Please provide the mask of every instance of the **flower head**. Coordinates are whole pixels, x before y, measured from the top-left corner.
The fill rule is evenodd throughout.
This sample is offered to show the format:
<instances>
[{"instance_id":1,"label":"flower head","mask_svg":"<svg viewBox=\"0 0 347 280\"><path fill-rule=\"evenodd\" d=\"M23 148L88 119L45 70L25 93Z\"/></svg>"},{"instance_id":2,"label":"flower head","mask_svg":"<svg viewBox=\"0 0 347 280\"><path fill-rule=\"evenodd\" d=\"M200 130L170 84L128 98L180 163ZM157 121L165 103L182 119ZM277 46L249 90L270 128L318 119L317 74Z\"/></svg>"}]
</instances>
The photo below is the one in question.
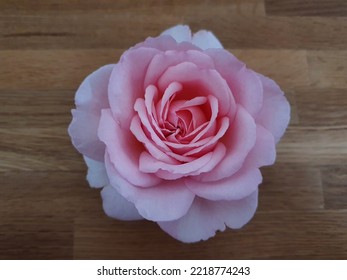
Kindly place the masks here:
<instances>
[{"instance_id":1,"label":"flower head","mask_svg":"<svg viewBox=\"0 0 347 280\"><path fill-rule=\"evenodd\" d=\"M83 154L88 168L87 182L93 187L103 188L101 192L105 213L114 218L125 220L147 219L155 222L171 236L184 242L194 242L210 238L218 230L223 231L226 227L239 228L246 224L255 213L258 199L258 186L263 179L258 168L275 163L275 145L284 133L290 119L290 107L282 91L274 81L251 70L223 47L216 37L210 32L202 30L192 35L189 27L180 25L167 30L155 38L150 38L126 51L117 64L104 66L88 76L83 82L76 93L76 109L72 110L73 118L69 128L69 133L77 150Z\"/></svg>"}]
</instances>

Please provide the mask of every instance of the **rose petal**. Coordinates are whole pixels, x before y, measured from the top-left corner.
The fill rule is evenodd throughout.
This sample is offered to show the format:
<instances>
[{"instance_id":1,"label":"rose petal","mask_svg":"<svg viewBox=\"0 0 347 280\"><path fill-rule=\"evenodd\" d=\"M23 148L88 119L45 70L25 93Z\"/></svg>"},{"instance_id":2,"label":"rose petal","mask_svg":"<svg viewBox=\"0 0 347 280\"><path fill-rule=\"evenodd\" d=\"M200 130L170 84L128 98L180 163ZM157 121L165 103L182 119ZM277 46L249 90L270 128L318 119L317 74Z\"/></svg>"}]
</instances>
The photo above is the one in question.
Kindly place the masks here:
<instances>
[{"instance_id":1,"label":"rose petal","mask_svg":"<svg viewBox=\"0 0 347 280\"><path fill-rule=\"evenodd\" d=\"M90 158L102 162L103 160L103 156L105 152L105 146L103 142L98 138L97 133L100 119L100 115L96 115L86 111L73 109L71 112L73 117L72 121L69 126L68 131L74 146L81 154L85 155Z\"/></svg>"},{"instance_id":2,"label":"rose petal","mask_svg":"<svg viewBox=\"0 0 347 280\"><path fill-rule=\"evenodd\" d=\"M168 67L174 66L180 63L185 62L190 62L194 64L199 68L204 69L210 69L214 68L214 63L210 56L200 51L194 50L190 50L182 52L171 50L164 52L154 56L148 67L145 79L144 85L147 86L152 84L156 84L160 76L165 72Z\"/></svg>"},{"instance_id":3,"label":"rose petal","mask_svg":"<svg viewBox=\"0 0 347 280\"><path fill-rule=\"evenodd\" d=\"M129 128L134 112L133 106L137 98L144 97L145 89L143 86L145 76L148 65L152 59L159 51L155 49L145 48L139 48L137 49L128 51L123 54L119 63L115 66L110 78L109 89L108 87L110 105L115 119L119 122L121 127Z\"/></svg>"},{"instance_id":4,"label":"rose petal","mask_svg":"<svg viewBox=\"0 0 347 280\"><path fill-rule=\"evenodd\" d=\"M137 112L143 126L147 131L150 136L152 141L159 147L163 150L168 151L169 149L162 139L158 135L151 124L149 118L148 120L148 115L146 111L146 107L145 102L142 98L138 98L140 99L137 99L134 106L134 110Z\"/></svg>"},{"instance_id":5,"label":"rose petal","mask_svg":"<svg viewBox=\"0 0 347 280\"><path fill-rule=\"evenodd\" d=\"M283 135L289 123L290 119L290 105L285 97L283 92L276 83L272 80L262 75L258 74L263 86L264 94L264 98L263 105L260 111L256 117L256 122L261 125L268 130L274 135L275 141L277 143Z\"/></svg>"},{"instance_id":6,"label":"rose petal","mask_svg":"<svg viewBox=\"0 0 347 280\"><path fill-rule=\"evenodd\" d=\"M205 198L209 200L237 200L242 199L247 196L254 192L262 181L262 177L260 172L258 168L253 168L248 166L244 166L238 171L233 175L229 177L212 183L210 182L205 183L194 180L194 178L187 178L185 182L188 188L195 194L200 197Z\"/></svg>"},{"instance_id":7,"label":"rose petal","mask_svg":"<svg viewBox=\"0 0 347 280\"><path fill-rule=\"evenodd\" d=\"M76 93L75 100L77 109L72 111L73 118L68 130L70 136L73 144L78 151L88 157L95 160L103 161L105 146L99 139L97 135L97 129L102 109L110 107L109 106L107 94L107 89L110 76L115 65L107 65L100 68L85 78Z\"/></svg>"},{"instance_id":8,"label":"rose petal","mask_svg":"<svg viewBox=\"0 0 347 280\"><path fill-rule=\"evenodd\" d=\"M235 99L236 103L241 105L254 117L260 110L262 106L263 102L263 89L262 84L255 72L246 68L244 68L236 73L229 72L230 74L223 73L223 76L226 80L230 88Z\"/></svg>"},{"instance_id":9,"label":"rose petal","mask_svg":"<svg viewBox=\"0 0 347 280\"><path fill-rule=\"evenodd\" d=\"M258 167L257 168L274 164L276 156L276 149L275 145L274 136L270 132L260 125L256 125L256 131L257 137L256 142L254 146L248 155L246 159L244 164L248 166Z\"/></svg>"},{"instance_id":10,"label":"rose petal","mask_svg":"<svg viewBox=\"0 0 347 280\"><path fill-rule=\"evenodd\" d=\"M226 148L222 143L218 143L214 150L198 158L196 158L180 164L168 164L158 161L146 152L142 152L140 159L140 170L144 172L155 173L159 177L166 180L175 180L184 177L191 176L195 176L205 172L208 172L214 168L222 159L225 155Z\"/></svg>"},{"instance_id":11,"label":"rose petal","mask_svg":"<svg viewBox=\"0 0 347 280\"><path fill-rule=\"evenodd\" d=\"M208 142L204 144L185 153L184 156L188 156L192 155L193 156L197 156L200 154L207 152L213 147L214 147L219 139L224 136L229 126L229 119L225 117L220 120L220 126L218 132L213 136L212 136Z\"/></svg>"},{"instance_id":12,"label":"rose petal","mask_svg":"<svg viewBox=\"0 0 347 280\"><path fill-rule=\"evenodd\" d=\"M211 172L202 174L197 177L198 180L203 182L212 181L217 181L229 177L241 168L246 157L255 144L256 138L256 126L253 119L245 109L238 105L238 109L233 123L230 125L228 130L221 141L224 143L227 149L226 156L222 160Z\"/></svg>"},{"instance_id":13,"label":"rose petal","mask_svg":"<svg viewBox=\"0 0 347 280\"><path fill-rule=\"evenodd\" d=\"M88 167L87 178L87 180L90 186L94 188L100 188L105 186L110 183L109 182L104 163L97 161L94 160L85 156L83 156L85 162Z\"/></svg>"},{"instance_id":14,"label":"rose petal","mask_svg":"<svg viewBox=\"0 0 347 280\"><path fill-rule=\"evenodd\" d=\"M134 220L142 220L143 218L138 212L133 203L130 202L120 195L117 190L110 185L106 185L101 192L101 196L103 201L103 207L104 211L109 217L121 220L129 221Z\"/></svg>"},{"instance_id":15,"label":"rose petal","mask_svg":"<svg viewBox=\"0 0 347 280\"><path fill-rule=\"evenodd\" d=\"M175 39L172 36L168 35L161 35L161 36L153 38L154 37L149 37L143 42L137 44L129 50L133 50L141 48L152 48L160 51L175 50L186 50L191 48L190 45L193 45L189 43L189 47L187 46L187 42L177 43Z\"/></svg>"},{"instance_id":16,"label":"rose petal","mask_svg":"<svg viewBox=\"0 0 347 280\"><path fill-rule=\"evenodd\" d=\"M200 169L210 161L212 157L212 152L206 154L196 159L186 163L176 164L170 164L160 161L156 159L147 152L144 152L140 154L139 167L142 172L149 173L155 173L159 176L160 175L156 173L160 170L166 171L171 174L180 174L180 177L186 176L191 174L195 172Z\"/></svg>"},{"instance_id":17,"label":"rose petal","mask_svg":"<svg viewBox=\"0 0 347 280\"><path fill-rule=\"evenodd\" d=\"M184 184L184 180L167 181L163 181L157 186L146 188L135 187L121 177L110 160L108 153L106 151L105 160L105 166L112 186L116 188L118 192L128 200L133 203L141 215L146 219L154 221L168 221L177 219L186 214L194 199L194 195Z\"/></svg>"},{"instance_id":18,"label":"rose petal","mask_svg":"<svg viewBox=\"0 0 347 280\"><path fill-rule=\"evenodd\" d=\"M195 136L191 142L195 142L199 141L204 135L204 139L206 137L213 136L215 133L216 126L216 122L215 122L218 115L219 110L218 109L218 99L211 95L209 95L208 98L211 110L211 116L209 121L208 122L207 126L203 129Z\"/></svg>"},{"instance_id":19,"label":"rose petal","mask_svg":"<svg viewBox=\"0 0 347 280\"><path fill-rule=\"evenodd\" d=\"M224 144L219 142L216 146L212 152L212 156L208 163L206 164L201 168L192 174L193 175L198 175L198 174L211 171L224 157L226 152L226 149Z\"/></svg>"},{"instance_id":20,"label":"rose petal","mask_svg":"<svg viewBox=\"0 0 347 280\"><path fill-rule=\"evenodd\" d=\"M98 134L100 138L106 145L109 156L117 171L125 179L136 186L147 187L157 185L161 180L153 174L142 173L139 169L139 156L143 150L143 145L139 142L138 142L129 129L122 129L116 121L112 118L111 110L107 109L104 109L101 116Z\"/></svg>"},{"instance_id":21,"label":"rose petal","mask_svg":"<svg viewBox=\"0 0 347 280\"><path fill-rule=\"evenodd\" d=\"M216 37L212 32L204 30L201 30L199 31L193 35L192 42L195 45L199 47L204 50L211 48L219 48L223 49L223 47L219 40Z\"/></svg>"},{"instance_id":22,"label":"rose petal","mask_svg":"<svg viewBox=\"0 0 347 280\"><path fill-rule=\"evenodd\" d=\"M185 41L191 42L191 32L190 28L186 25L177 25L175 26L170 28L161 33L161 35L168 35L175 39L178 43Z\"/></svg>"},{"instance_id":23,"label":"rose petal","mask_svg":"<svg viewBox=\"0 0 347 280\"><path fill-rule=\"evenodd\" d=\"M221 77L217 71L209 69L200 69L194 64L190 62L183 62L178 65L169 67L158 80L158 86L161 91L163 91L173 82L178 82L183 84L183 91L187 96L190 92L186 91L188 87L192 87L191 91L201 90L198 94L200 96L204 95L205 96L214 95L218 101L219 116L223 116L228 114L230 110L235 110L235 104L229 88L225 80ZM196 97L197 92L191 92L192 97Z\"/></svg>"},{"instance_id":24,"label":"rose petal","mask_svg":"<svg viewBox=\"0 0 347 280\"><path fill-rule=\"evenodd\" d=\"M212 49L214 48L205 50L205 53L210 56L213 60L215 67L215 68L223 77L228 74L231 73L233 74L238 72L245 67L245 64L239 60L232 54L228 51L224 49Z\"/></svg>"},{"instance_id":25,"label":"rose petal","mask_svg":"<svg viewBox=\"0 0 347 280\"><path fill-rule=\"evenodd\" d=\"M166 153L161 150L149 139L148 138L143 131L141 126L141 122L139 116L134 116L134 117L131 123L130 129L133 133L137 140L143 143L151 155L158 160L167 163L174 164L178 164L179 162L171 157Z\"/></svg>"},{"instance_id":26,"label":"rose petal","mask_svg":"<svg viewBox=\"0 0 347 280\"><path fill-rule=\"evenodd\" d=\"M160 222L158 223L162 230L163 230L176 239L186 243L197 242L201 240L206 240L211 237L214 236L217 230L224 231L227 226L236 229L243 227L253 216L257 207L258 197L258 191L255 191L253 194L241 200L229 201L211 201L199 198L196 198L193 203L187 214L181 218L177 220L169 222Z\"/></svg>"}]
</instances>

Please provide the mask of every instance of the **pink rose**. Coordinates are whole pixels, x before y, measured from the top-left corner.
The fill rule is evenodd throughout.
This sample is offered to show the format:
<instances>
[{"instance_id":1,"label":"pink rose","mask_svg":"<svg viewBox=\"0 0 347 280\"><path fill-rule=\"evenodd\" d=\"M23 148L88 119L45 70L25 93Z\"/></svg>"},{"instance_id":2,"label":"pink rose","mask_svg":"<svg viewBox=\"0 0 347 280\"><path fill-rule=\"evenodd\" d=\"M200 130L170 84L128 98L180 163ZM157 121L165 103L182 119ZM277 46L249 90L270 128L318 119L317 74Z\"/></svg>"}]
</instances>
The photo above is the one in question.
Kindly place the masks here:
<instances>
[{"instance_id":1,"label":"pink rose","mask_svg":"<svg viewBox=\"0 0 347 280\"><path fill-rule=\"evenodd\" d=\"M159 37L150 38L126 51L117 64L103 66L85 79L75 95L76 109L72 110L73 119L69 127L69 133L77 150L83 154L88 168L87 180L92 187L102 188L103 208L108 216L123 220L134 220L145 219L157 222L162 229L173 237L184 242L194 242L210 238L218 230L223 231L227 227L237 229L246 224L253 216L257 207L258 185L263 181L258 167L274 164L275 158L275 145L284 133L290 119L290 107L282 91L274 81L253 71L226 50L212 33L204 30L197 32L192 36L189 27L180 25L163 32Z\"/></svg>"}]
</instances>

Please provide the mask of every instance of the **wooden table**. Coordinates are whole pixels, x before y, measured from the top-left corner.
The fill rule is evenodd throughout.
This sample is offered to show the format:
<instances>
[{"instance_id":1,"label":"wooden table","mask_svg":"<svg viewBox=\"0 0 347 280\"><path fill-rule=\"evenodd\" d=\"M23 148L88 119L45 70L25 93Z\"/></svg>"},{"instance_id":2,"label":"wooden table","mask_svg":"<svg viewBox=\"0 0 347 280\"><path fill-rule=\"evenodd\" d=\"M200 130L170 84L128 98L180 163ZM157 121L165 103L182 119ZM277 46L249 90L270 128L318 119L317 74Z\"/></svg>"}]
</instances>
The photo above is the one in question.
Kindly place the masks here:
<instances>
[{"instance_id":1,"label":"wooden table","mask_svg":"<svg viewBox=\"0 0 347 280\"><path fill-rule=\"evenodd\" d=\"M343 0L257 0L171 1L89 0L83 1L49 0L26 1L14 0L0 0L0 248L0 258L11 259L235 259L347 259L347 3ZM99 191L90 189L85 180L86 169L81 157L71 145L67 132L75 90L86 75L104 64L116 63L124 50L149 36L157 36L162 30L179 23L189 24L194 31L204 28L212 30L227 48L254 69L276 80L285 91L292 107L291 125L278 147L278 156L275 166L263 168L264 181L260 188L260 206L254 218L243 230L228 230L205 242L194 244L182 244L163 233L154 222L121 222L107 218L102 209Z\"/></svg>"}]
</instances>

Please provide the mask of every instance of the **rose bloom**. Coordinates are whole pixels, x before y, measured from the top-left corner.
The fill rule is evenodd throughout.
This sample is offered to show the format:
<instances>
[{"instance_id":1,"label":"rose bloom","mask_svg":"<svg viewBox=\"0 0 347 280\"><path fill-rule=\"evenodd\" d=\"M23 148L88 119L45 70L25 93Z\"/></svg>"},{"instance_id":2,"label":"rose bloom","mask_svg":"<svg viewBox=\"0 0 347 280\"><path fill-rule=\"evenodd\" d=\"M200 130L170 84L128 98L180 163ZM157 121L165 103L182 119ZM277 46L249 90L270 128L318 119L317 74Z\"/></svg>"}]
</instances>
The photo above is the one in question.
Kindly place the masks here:
<instances>
[{"instance_id":1,"label":"rose bloom","mask_svg":"<svg viewBox=\"0 0 347 280\"><path fill-rule=\"evenodd\" d=\"M136 220L145 219L156 222L166 233L183 242L195 242L213 237L217 230L223 231L226 227L237 229L245 225L253 216L257 207L258 195L258 185L263 181L259 167L273 164L276 156L275 146L285 131L290 117L290 107L282 91L274 81L251 70L223 47L216 37L210 32L202 30L192 35L188 26L178 25L163 32L159 37L149 38L126 51L118 63L104 66L89 75L80 86L75 97L76 109L72 110L73 118L68 130L74 146L83 155L88 168L87 179L91 187L102 188L103 209L108 216L122 220Z\"/></svg>"}]
</instances>

